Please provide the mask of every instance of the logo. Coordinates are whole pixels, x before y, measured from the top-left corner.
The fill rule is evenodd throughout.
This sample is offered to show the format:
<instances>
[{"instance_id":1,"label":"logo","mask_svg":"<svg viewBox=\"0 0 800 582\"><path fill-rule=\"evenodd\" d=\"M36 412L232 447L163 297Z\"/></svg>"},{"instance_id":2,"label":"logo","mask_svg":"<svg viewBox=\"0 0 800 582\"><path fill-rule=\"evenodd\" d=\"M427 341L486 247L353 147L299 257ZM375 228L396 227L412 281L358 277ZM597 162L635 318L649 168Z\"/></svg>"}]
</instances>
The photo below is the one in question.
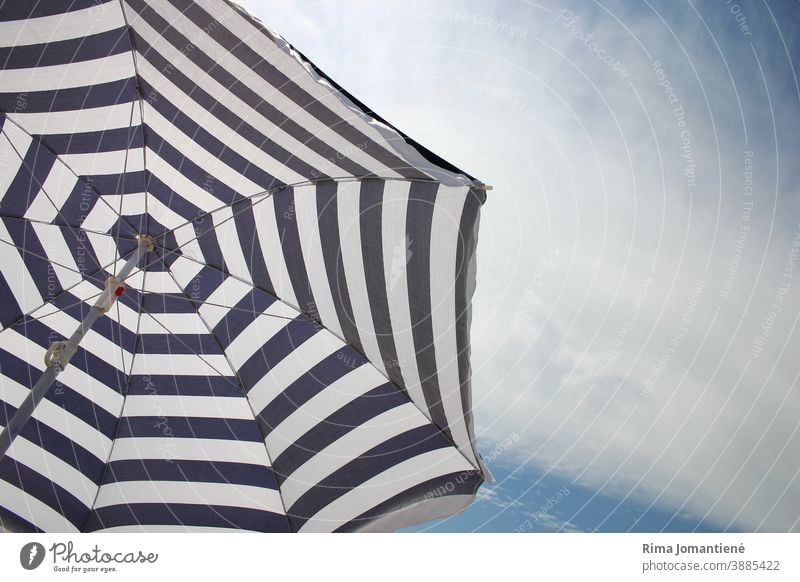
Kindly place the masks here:
<instances>
[{"instance_id":1,"label":"logo","mask_svg":"<svg viewBox=\"0 0 800 582\"><path fill-rule=\"evenodd\" d=\"M32 570L41 565L45 557L45 549L43 545L37 542L30 542L23 546L20 552L20 562L23 568L27 570Z\"/></svg>"}]
</instances>

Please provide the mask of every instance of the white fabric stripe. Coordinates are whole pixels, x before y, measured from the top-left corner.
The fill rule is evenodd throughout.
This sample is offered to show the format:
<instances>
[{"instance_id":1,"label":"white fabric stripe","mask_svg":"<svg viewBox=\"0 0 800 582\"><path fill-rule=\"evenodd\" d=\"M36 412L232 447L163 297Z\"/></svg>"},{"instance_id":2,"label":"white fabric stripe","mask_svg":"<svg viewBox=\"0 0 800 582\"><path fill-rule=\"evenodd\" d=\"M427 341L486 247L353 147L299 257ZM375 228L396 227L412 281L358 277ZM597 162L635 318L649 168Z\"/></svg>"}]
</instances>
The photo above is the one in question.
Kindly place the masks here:
<instances>
[{"instance_id":1,"label":"white fabric stripe","mask_svg":"<svg viewBox=\"0 0 800 582\"><path fill-rule=\"evenodd\" d=\"M223 142L226 146L279 180L287 184L291 184L306 181L305 177L298 174L284 164L277 161L219 120L213 113L203 108L173 84L159 71L152 66L146 59L142 58L138 62L139 74L152 86L158 88L159 98L165 98L176 107L189 116L206 130ZM243 109L233 109L235 113Z\"/></svg>"},{"instance_id":2,"label":"white fabric stripe","mask_svg":"<svg viewBox=\"0 0 800 582\"><path fill-rule=\"evenodd\" d=\"M264 186L250 181L247 177L224 162L220 158L206 150L195 140L195 136L191 136L186 134L161 115L156 109L145 102L145 117L148 128L155 132L188 159L204 170L208 174L244 196L253 195L264 190Z\"/></svg>"},{"instance_id":3,"label":"white fabric stripe","mask_svg":"<svg viewBox=\"0 0 800 582\"><path fill-rule=\"evenodd\" d=\"M87 86L116 81L128 78L134 75L132 58L128 51L119 54L92 60L63 64L22 69L8 69L0 70L0 84L3 88L3 92L16 93L52 90Z\"/></svg>"},{"instance_id":4,"label":"white fabric stripe","mask_svg":"<svg viewBox=\"0 0 800 582\"><path fill-rule=\"evenodd\" d=\"M136 172L144 169L143 148L133 148L128 151L126 160L126 150L103 152L61 155L60 159L77 175L82 176L122 174L124 172Z\"/></svg>"},{"instance_id":5,"label":"white fabric stripe","mask_svg":"<svg viewBox=\"0 0 800 582\"><path fill-rule=\"evenodd\" d=\"M176 242L180 249L180 253L197 261L205 262L199 242L197 239L198 233L202 233L208 225L205 216L197 220L181 226L173 230ZM190 261L184 261L186 264Z\"/></svg>"},{"instance_id":6,"label":"white fabric stripe","mask_svg":"<svg viewBox=\"0 0 800 582\"><path fill-rule=\"evenodd\" d=\"M33 222L31 225L52 264L53 271L63 289L69 288L81 282L83 277L78 273L79 269L72 254L69 249L76 236L72 234L67 234L71 241L67 241L61 228ZM48 279L48 293L53 282ZM54 286L52 292L56 292Z\"/></svg>"},{"instance_id":7,"label":"white fabric stripe","mask_svg":"<svg viewBox=\"0 0 800 582\"><path fill-rule=\"evenodd\" d=\"M274 199L270 199L254 201L253 210L258 237L273 287L278 297L287 304L298 310L298 302L289 275L282 249L282 244L278 232ZM284 192L276 192L273 196L281 196Z\"/></svg>"},{"instance_id":8,"label":"white fabric stripe","mask_svg":"<svg viewBox=\"0 0 800 582\"><path fill-rule=\"evenodd\" d=\"M151 416L212 418L253 420L253 415L244 397L221 397L203 396L165 395L159 394L156 389L154 394L142 395L130 395L126 398L124 413L125 417Z\"/></svg>"},{"instance_id":9,"label":"white fabric stripe","mask_svg":"<svg viewBox=\"0 0 800 582\"><path fill-rule=\"evenodd\" d=\"M219 307L219 305L227 306L231 306L235 305L252 290L251 286L236 279L228 276L207 298L207 303L202 305L198 311L209 328L213 329L219 322L224 317L229 313L228 307Z\"/></svg>"},{"instance_id":10,"label":"white fabric stripe","mask_svg":"<svg viewBox=\"0 0 800 582\"><path fill-rule=\"evenodd\" d=\"M384 254L384 272L386 280L387 300L398 362L406 390L413 401L426 417L430 416L421 384L416 358L416 348L413 337L409 302L406 264L403 255L407 248L406 219L410 182L388 181L385 185L382 209L382 235ZM399 244L401 250L400 265L393 251Z\"/></svg>"},{"instance_id":11,"label":"white fabric stripe","mask_svg":"<svg viewBox=\"0 0 800 582\"><path fill-rule=\"evenodd\" d=\"M343 338L343 334L334 304L322 250L317 209L316 186L311 185L294 189L294 203L296 220L306 271L320 320L327 329L339 338Z\"/></svg>"},{"instance_id":12,"label":"white fabric stripe","mask_svg":"<svg viewBox=\"0 0 800 582\"><path fill-rule=\"evenodd\" d=\"M201 354L202 358L193 354L157 354L137 353L133 363L132 373L144 375L158 373L173 375L208 376L218 376L227 372L229 368L224 356L219 354Z\"/></svg>"},{"instance_id":13,"label":"white fabric stripe","mask_svg":"<svg viewBox=\"0 0 800 582\"><path fill-rule=\"evenodd\" d=\"M93 482L80 471L44 449L22 436L18 436L14 441L7 454L12 458L52 481L73 495L89 508L97 491L97 485ZM5 504L6 498L0 497Z\"/></svg>"},{"instance_id":14,"label":"white fabric stripe","mask_svg":"<svg viewBox=\"0 0 800 582\"><path fill-rule=\"evenodd\" d=\"M0 480L0 499L3 499L3 506L44 531L51 532L75 533L79 530L59 513L34 497L3 480Z\"/></svg>"},{"instance_id":15,"label":"white fabric stripe","mask_svg":"<svg viewBox=\"0 0 800 582\"><path fill-rule=\"evenodd\" d=\"M124 21L118 2L109 2L87 8L44 17L0 22L0 47L33 45L50 43L97 34L124 26Z\"/></svg>"},{"instance_id":16,"label":"white fabric stripe","mask_svg":"<svg viewBox=\"0 0 800 582\"><path fill-rule=\"evenodd\" d=\"M102 433L81 419L47 399L43 399L35 409L33 417L87 450L99 459L106 460L111 447L111 440ZM29 387L24 386L5 376L0 376L0 399L15 407L19 407L30 391Z\"/></svg>"},{"instance_id":17,"label":"white fabric stripe","mask_svg":"<svg viewBox=\"0 0 800 582\"><path fill-rule=\"evenodd\" d=\"M476 464L462 406L456 331L456 305L453 273L440 269L438 265L457 265L457 247L460 234L460 221L468 188L452 188L440 186L438 191L432 219L430 257L430 285L432 316L432 324L439 390L449 430L455 443L468 459Z\"/></svg>"},{"instance_id":18,"label":"white fabric stripe","mask_svg":"<svg viewBox=\"0 0 800 582\"><path fill-rule=\"evenodd\" d=\"M334 164L335 160L329 160L319 155L304 144L288 134L284 130L256 112L247 104L232 93L229 88L220 84L204 71L199 68L160 34L155 31L143 20L134 15L131 25L145 40L177 69L181 71L232 112L236 113L244 111L249 112L244 120L265 136L299 159L327 174L336 176L347 175L345 171ZM162 87L158 85L157 90L161 91Z\"/></svg>"},{"instance_id":19,"label":"white fabric stripe","mask_svg":"<svg viewBox=\"0 0 800 582\"><path fill-rule=\"evenodd\" d=\"M255 412L261 411L287 387L322 360L332 354L343 346L343 342L325 330L321 330L313 336L298 346L288 355L267 372L247 394Z\"/></svg>"},{"instance_id":20,"label":"white fabric stripe","mask_svg":"<svg viewBox=\"0 0 800 582\"><path fill-rule=\"evenodd\" d=\"M69 197L77 182L77 176L66 166L57 160L53 165L38 193L25 213L25 218L40 220L44 222L54 221L59 215L60 209Z\"/></svg>"},{"instance_id":21,"label":"white fabric stripe","mask_svg":"<svg viewBox=\"0 0 800 582\"><path fill-rule=\"evenodd\" d=\"M16 113L8 115L19 123L27 132L34 135L61 134L71 133L76 134L123 128L127 129L131 122L131 110L133 105L133 128L141 124L139 109L134 102L106 106L66 111L62 111L27 113Z\"/></svg>"},{"instance_id":22,"label":"white fabric stripe","mask_svg":"<svg viewBox=\"0 0 800 582\"><path fill-rule=\"evenodd\" d=\"M408 403L382 413L350 431L315 455L294 471L281 485L285 505L288 509L306 492L329 475L363 453L399 434L428 423L412 403Z\"/></svg>"},{"instance_id":23,"label":"white fabric stripe","mask_svg":"<svg viewBox=\"0 0 800 582\"><path fill-rule=\"evenodd\" d=\"M308 431L341 408L371 390L386 383L386 379L369 364L365 364L355 369L328 386L297 409L283 421L267 436L266 443L272 457L276 458Z\"/></svg>"},{"instance_id":24,"label":"white fabric stripe","mask_svg":"<svg viewBox=\"0 0 800 582\"><path fill-rule=\"evenodd\" d=\"M200 283L199 279L201 271L204 269L203 265L179 255L169 268L175 279L189 298L196 298L200 288Z\"/></svg>"},{"instance_id":25,"label":"white fabric stripe","mask_svg":"<svg viewBox=\"0 0 800 582\"><path fill-rule=\"evenodd\" d=\"M237 370L255 353L261 349L276 334L290 323L290 319L297 317L299 313L278 300L273 303L263 312L268 315L258 317L243 330L229 345L225 350L232 364Z\"/></svg>"},{"instance_id":26,"label":"white fabric stripe","mask_svg":"<svg viewBox=\"0 0 800 582\"><path fill-rule=\"evenodd\" d=\"M150 2L157 11L175 28L192 40L193 45L204 52L216 62L218 66L224 68L242 83L246 85L256 93L268 100L272 105L340 153L376 175L391 177L401 176L365 153L363 149L343 138L331 128L321 122L255 73L234 55L211 38L174 7L164 0ZM277 49L273 46L260 48L260 55L269 55ZM139 31L141 21L137 20L131 24ZM247 44L249 39L240 36L242 42Z\"/></svg>"},{"instance_id":27,"label":"white fabric stripe","mask_svg":"<svg viewBox=\"0 0 800 582\"><path fill-rule=\"evenodd\" d=\"M169 458L177 460L197 460L242 463L269 466L263 442L251 442L217 439L179 438L157 437L116 438L112 454L112 460L132 460Z\"/></svg>"},{"instance_id":28,"label":"white fabric stripe","mask_svg":"<svg viewBox=\"0 0 800 582\"><path fill-rule=\"evenodd\" d=\"M366 283L362 251L360 216L360 182L339 183L337 198L338 221L341 246L341 259L343 263L354 320L366 356L380 372L386 375L385 365L381 356L374 329L370 304Z\"/></svg>"},{"instance_id":29,"label":"white fabric stripe","mask_svg":"<svg viewBox=\"0 0 800 582\"><path fill-rule=\"evenodd\" d=\"M0 242L0 265L2 265L2 274L22 312L26 313L43 304L43 299L38 290L31 275L24 262L19 250L13 246ZM6 241L12 245L15 244L1 219L0 221L0 241ZM7 334L0 334L1 337Z\"/></svg>"},{"instance_id":30,"label":"white fabric stripe","mask_svg":"<svg viewBox=\"0 0 800 582\"><path fill-rule=\"evenodd\" d=\"M32 138L26 133L19 129L13 122L5 121L0 134L0 200L4 197L9 194L9 189L13 181L19 172L24 166L21 157L24 158L32 142Z\"/></svg>"},{"instance_id":31,"label":"white fabric stripe","mask_svg":"<svg viewBox=\"0 0 800 582\"><path fill-rule=\"evenodd\" d=\"M407 460L390 468L343 495L322 509L301 527L301 532L325 532L332 531L386 500L417 484L444 474L473 469L454 448L449 447L427 452Z\"/></svg>"},{"instance_id":32,"label":"white fabric stripe","mask_svg":"<svg viewBox=\"0 0 800 582\"><path fill-rule=\"evenodd\" d=\"M99 508L115 505L122 505L142 503L190 504L238 507L284 514L278 490L240 484L195 482L161 481L125 481L107 484L102 486L94 507Z\"/></svg>"},{"instance_id":33,"label":"white fabric stripe","mask_svg":"<svg viewBox=\"0 0 800 582\"><path fill-rule=\"evenodd\" d=\"M252 284L252 279L247 261L244 254L233 214L233 210L228 206L211 215L214 226L214 233L217 239L226 267L230 273ZM249 244L248 238L255 239L255 233L251 233L249 237L245 237L245 244ZM241 212L241 207L236 209ZM248 257L250 252L248 248Z\"/></svg>"}]
</instances>

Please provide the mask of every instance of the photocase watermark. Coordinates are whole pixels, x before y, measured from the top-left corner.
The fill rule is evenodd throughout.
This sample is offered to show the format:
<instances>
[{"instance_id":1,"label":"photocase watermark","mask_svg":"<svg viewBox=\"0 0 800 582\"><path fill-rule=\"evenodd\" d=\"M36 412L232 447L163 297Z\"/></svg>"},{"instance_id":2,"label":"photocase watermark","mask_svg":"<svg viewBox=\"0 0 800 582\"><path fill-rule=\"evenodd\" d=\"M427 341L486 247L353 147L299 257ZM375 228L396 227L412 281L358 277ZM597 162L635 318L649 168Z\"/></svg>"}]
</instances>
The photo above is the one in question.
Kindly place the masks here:
<instances>
[{"instance_id":1,"label":"photocase watermark","mask_svg":"<svg viewBox=\"0 0 800 582\"><path fill-rule=\"evenodd\" d=\"M413 242L407 233L405 237L393 245L390 269L390 279L389 284L390 290L394 290L397 284L406 273L407 266L413 256L412 247Z\"/></svg>"},{"instance_id":2,"label":"photocase watermark","mask_svg":"<svg viewBox=\"0 0 800 582\"><path fill-rule=\"evenodd\" d=\"M692 133L687 124L685 111L678 96L661 64L660 60L655 60L650 64L656 74L659 86L663 87L668 100L669 104L673 106L673 116L679 131L681 156L684 161L683 173L686 179L686 184L687 190L691 192L696 186L697 175L692 140Z\"/></svg>"},{"instance_id":3,"label":"photocase watermark","mask_svg":"<svg viewBox=\"0 0 800 582\"><path fill-rule=\"evenodd\" d=\"M692 293L688 300L682 316L670 339L669 345L657 362L653 368L653 373L644 381L644 385L640 392L641 398L649 398L657 385L663 372L669 363L677 354L677 349L680 344L688 332L693 319L695 310L702 294L707 285L705 280L700 279L696 282Z\"/></svg>"},{"instance_id":4,"label":"photocase watermark","mask_svg":"<svg viewBox=\"0 0 800 582\"><path fill-rule=\"evenodd\" d=\"M608 54L606 50L599 45L594 36L593 32L588 34L579 28L580 16L575 14L571 10L561 9L556 16L556 22L565 28L570 31L571 36L580 42L596 55L597 58L622 78L628 77L630 73L625 68L618 59Z\"/></svg>"},{"instance_id":5,"label":"photocase watermark","mask_svg":"<svg viewBox=\"0 0 800 582\"><path fill-rule=\"evenodd\" d=\"M570 491L566 485L558 490L552 495L534 512L514 530L514 534L532 530L536 524L542 524L547 523L546 518L552 509L557 506L560 502L570 494Z\"/></svg>"},{"instance_id":6,"label":"photocase watermark","mask_svg":"<svg viewBox=\"0 0 800 582\"><path fill-rule=\"evenodd\" d=\"M510 329L513 332L517 331L523 323L527 322L533 310L533 306L539 291L544 285L544 277L546 273L554 269L559 259L559 252L557 248L548 248L545 249L545 254L539 261L533 271L532 279L527 288L523 298L513 316Z\"/></svg>"},{"instance_id":7,"label":"photocase watermark","mask_svg":"<svg viewBox=\"0 0 800 582\"><path fill-rule=\"evenodd\" d=\"M751 229L750 224L753 207L753 157L754 153L751 149L744 152L744 199L737 236L736 242L732 256L729 262L727 275L720 294L720 299L728 299L738 271L739 269L746 242Z\"/></svg>"},{"instance_id":8,"label":"photocase watermark","mask_svg":"<svg viewBox=\"0 0 800 582\"><path fill-rule=\"evenodd\" d=\"M744 14L740 5L730 0L726 0L726 4L730 12L734 17L737 24L743 36L752 36L751 32L747 23L747 19Z\"/></svg>"},{"instance_id":9,"label":"photocase watermark","mask_svg":"<svg viewBox=\"0 0 800 582\"><path fill-rule=\"evenodd\" d=\"M631 306L628 310L624 321L613 341L612 346L605 354L595 371L595 376L599 378L604 375L618 358L620 354L619 350L623 348L627 340L627 337L633 329L638 318L642 306L646 298L648 292L654 281L653 277L647 276L642 282L634 295L634 299Z\"/></svg>"},{"instance_id":10,"label":"photocase watermark","mask_svg":"<svg viewBox=\"0 0 800 582\"><path fill-rule=\"evenodd\" d=\"M538 130L545 139L558 159L562 169L568 172L574 169L553 129L538 117L527 103L501 86L484 83L471 78L459 78L458 83L463 87L480 92L500 101L504 105L512 108L518 111L524 116L525 120Z\"/></svg>"},{"instance_id":11,"label":"photocase watermark","mask_svg":"<svg viewBox=\"0 0 800 582\"><path fill-rule=\"evenodd\" d=\"M519 38L526 39L529 33L527 29L504 20L498 20L493 17L484 14L464 12L453 9L448 10L440 10L433 12L405 10L400 13L400 16L408 19L423 20L432 20L456 22L470 26L474 28L487 30L496 34L502 34L510 38Z\"/></svg>"},{"instance_id":12,"label":"photocase watermark","mask_svg":"<svg viewBox=\"0 0 800 582\"><path fill-rule=\"evenodd\" d=\"M776 320L781 312L783 308L785 298L792 286L792 282L795 268L800 254L800 223L798 223L798 230L795 234L790 247L787 253L787 258L782 275L781 280L768 313L762 320L760 326L761 330L758 337L754 341L753 346L749 355L749 359L757 359L763 351L766 345Z\"/></svg>"},{"instance_id":13,"label":"photocase watermark","mask_svg":"<svg viewBox=\"0 0 800 582\"><path fill-rule=\"evenodd\" d=\"M164 413L163 407L158 397L158 392L150 375L144 375L141 380L145 383L144 390L148 396L152 397L151 401L153 405L154 415L157 419L154 428L159 428L166 439L158 445L158 449L164 459L170 463L177 457L175 439L173 432Z\"/></svg>"}]
</instances>

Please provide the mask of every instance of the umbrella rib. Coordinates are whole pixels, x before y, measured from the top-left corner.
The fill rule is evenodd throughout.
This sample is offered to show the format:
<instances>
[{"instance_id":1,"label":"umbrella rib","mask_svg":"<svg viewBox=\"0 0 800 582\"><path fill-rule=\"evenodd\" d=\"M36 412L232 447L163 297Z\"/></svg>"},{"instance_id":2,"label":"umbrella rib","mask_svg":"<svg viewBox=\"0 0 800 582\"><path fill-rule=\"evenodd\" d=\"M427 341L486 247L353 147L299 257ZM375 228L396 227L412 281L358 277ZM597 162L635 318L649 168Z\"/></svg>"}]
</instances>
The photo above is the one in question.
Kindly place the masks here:
<instances>
[{"instance_id":1,"label":"umbrella rib","mask_svg":"<svg viewBox=\"0 0 800 582\"><path fill-rule=\"evenodd\" d=\"M198 317L220 350L232 372L242 393L242 396L250 409L253 419L261 434L266 456L269 463L270 471L275 472L272 463L272 458L266 443L266 437L258 420L258 417L247 394L247 392L238 372L231 361L228 355L209 325L197 308L193 300L188 296L183 288L178 282L171 270L163 263L165 268L172 279L181 291L182 295L192 304ZM277 491L283 509L283 513L291 530L287 509L285 505L279 485Z\"/></svg>"},{"instance_id":2,"label":"umbrella rib","mask_svg":"<svg viewBox=\"0 0 800 582\"><path fill-rule=\"evenodd\" d=\"M127 170L128 158L131 145L131 131L133 123L134 102L132 100L131 105L131 111L129 121L129 126L127 131L127 135L125 155L123 166L123 172L120 179L118 181L117 194L119 197L119 207L118 216L122 217L123 196L125 181ZM116 235L117 244L119 244L121 229L121 221L117 221ZM113 268L116 270L116 260Z\"/></svg>"},{"instance_id":3,"label":"umbrella rib","mask_svg":"<svg viewBox=\"0 0 800 582\"><path fill-rule=\"evenodd\" d=\"M22 131L26 133L32 140L36 140L38 144L52 155L79 180L80 180L94 192L98 200L107 206L120 220L125 221L132 230L137 231L136 227L128 221L125 217L118 214L113 207L94 186L93 184L81 178L63 159L59 154L57 154L38 137L33 135L12 117L6 114L6 119L10 121ZM59 208L58 208L44 189L40 181L37 179L38 184L65 223L70 224L65 219ZM22 162L25 164L25 160L7 135L4 129L0 129L0 133L3 134ZM79 228L71 225L72 228ZM27 170L31 169L26 166Z\"/></svg>"},{"instance_id":4,"label":"umbrella rib","mask_svg":"<svg viewBox=\"0 0 800 582\"><path fill-rule=\"evenodd\" d=\"M279 319L283 319L289 321L293 321L295 318L262 312L259 312L211 302L204 300L203 305L225 308L226 309L239 312L246 313L250 315L269 317ZM190 302L194 302L184 291L181 296L176 295L174 298Z\"/></svg>"},{"instance_id":5,"label":"umbrella rib","mask_svg":"<svg viewBox=\"0 0 800 582\"><path fill-rule=\"evenodd\" d=\"M71 225L64 225L46 221L31 218L8 215L0 212L0 219L7 220L16 220L29 223L41 224L45 226L54 226L60 228L67 228L82 232L89 234L94 234L104 236L112 236L107 232L105 232L88 229ZM122 240L126 240L134 242L136 241L135 237L124 236L120 234L116 237Z\"/></svg>"}]
</instances>

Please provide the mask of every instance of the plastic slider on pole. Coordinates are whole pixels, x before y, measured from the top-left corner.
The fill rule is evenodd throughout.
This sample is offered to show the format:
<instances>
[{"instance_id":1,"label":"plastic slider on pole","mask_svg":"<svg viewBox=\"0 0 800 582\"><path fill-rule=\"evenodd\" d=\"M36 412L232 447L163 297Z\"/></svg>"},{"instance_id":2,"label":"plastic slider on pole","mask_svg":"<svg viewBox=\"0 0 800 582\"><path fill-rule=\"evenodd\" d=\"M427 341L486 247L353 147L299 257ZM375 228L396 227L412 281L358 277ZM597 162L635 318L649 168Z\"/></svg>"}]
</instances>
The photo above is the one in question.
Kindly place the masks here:
<instances>
[{"instance_id":1,"label":"plastic slider on pole","mask_svg":"<svg viewBox=\"0 0 800 582\"><path fill-rule=\"evenodd\" d=\"M77 346L69 340L65 340L52 343L45 354L44 361L47 368L54 368L58 371L64 370L72 356L77 352Z\"/></svg>"},{"instance_id":2,"label":"plastic slider on pole","mask_svg":"<svg viewBox=\"0 0 800 582\"><path fill-rule=\"evenodd\" d=\"M103 314L107 313L110 310L117 298L123 294L125 290L125 284L119 279L113 276L107 278L105 282L105 288L103 292L97 300L93 307L98 310Z\"/></svg>"}]
</instances>

